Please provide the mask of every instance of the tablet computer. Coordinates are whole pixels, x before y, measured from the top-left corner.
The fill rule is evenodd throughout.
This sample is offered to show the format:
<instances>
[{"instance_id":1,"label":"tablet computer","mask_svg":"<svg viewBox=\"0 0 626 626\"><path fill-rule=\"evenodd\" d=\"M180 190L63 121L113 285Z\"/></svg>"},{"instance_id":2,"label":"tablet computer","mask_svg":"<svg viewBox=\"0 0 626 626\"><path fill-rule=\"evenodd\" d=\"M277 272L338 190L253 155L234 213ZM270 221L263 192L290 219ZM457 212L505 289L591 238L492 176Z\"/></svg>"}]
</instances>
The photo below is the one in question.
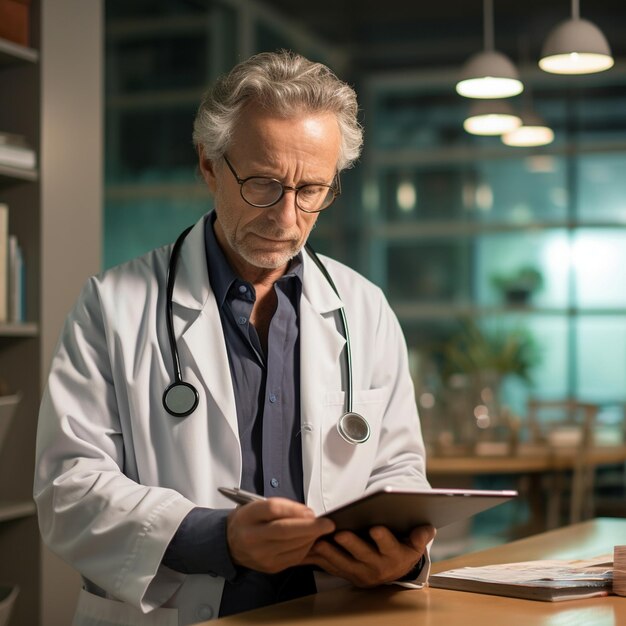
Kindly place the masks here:
<instances>
[{"instance_id":1,"label":"tablet computer","mask_svg":"<svg viewBox=\"0 0 626 626\"><path fill-rule=\"evenodd\" d=\"M401 490L390 487L385 487L341 506L322 515L336 522L336 530L350 530L358 533L378 525L387 526L395 535L407 535L414 527L425 524L429 524L437 528L468 518L480 512L511 500L519 494L513 490L500 490L433 489L416 491Z\"/></svg>"}]
</instances>

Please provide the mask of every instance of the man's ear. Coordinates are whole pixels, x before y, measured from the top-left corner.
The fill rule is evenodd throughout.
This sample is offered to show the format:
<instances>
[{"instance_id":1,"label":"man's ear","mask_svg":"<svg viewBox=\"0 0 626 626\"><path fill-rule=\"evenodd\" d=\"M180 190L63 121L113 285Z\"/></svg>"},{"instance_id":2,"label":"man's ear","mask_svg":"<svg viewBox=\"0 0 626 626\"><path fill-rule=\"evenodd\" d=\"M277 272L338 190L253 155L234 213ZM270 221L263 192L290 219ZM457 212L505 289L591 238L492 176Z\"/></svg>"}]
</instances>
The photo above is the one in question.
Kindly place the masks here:
<instances>
[{"instance_id":1,"label":"man's ear","mask_svg":"<svg viewBox=\"0 0 626 626\"><path fill-rule=\"evenodd\" d=\"M199 145L198 149L199 169L205 182L212 193L215 193L217 184L215 174L213 161L205 157L203 146Z\"/></svg>"}]
</instances>

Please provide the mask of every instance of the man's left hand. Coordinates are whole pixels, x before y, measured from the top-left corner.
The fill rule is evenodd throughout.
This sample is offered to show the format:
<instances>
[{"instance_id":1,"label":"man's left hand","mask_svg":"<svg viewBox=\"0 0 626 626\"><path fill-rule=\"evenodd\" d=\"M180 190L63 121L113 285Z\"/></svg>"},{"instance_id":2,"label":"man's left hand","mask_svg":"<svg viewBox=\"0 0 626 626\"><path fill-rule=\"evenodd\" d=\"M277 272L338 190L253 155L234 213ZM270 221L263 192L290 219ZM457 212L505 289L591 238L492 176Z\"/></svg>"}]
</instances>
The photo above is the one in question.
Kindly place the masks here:
<instances>
[{"instance_id":1,"label":"man's left hand","mask_svg":"<svg viewBox=\"0 0 626 626\"><path fill-rule=\"evenodd\" d=\"M357 587L373 587L400 579L413 569L422 557L428 543L434 538L436 531L432 526L422 526L415 528L405 542L399 541L387 528L379 526L370 529L369 534L372 541L366 541L349 531L338 532L333 537L335 545L324 539L317 541L309 552L304 562L318 566L330 574L346 579Z\"/></svg>"}]
</instances>

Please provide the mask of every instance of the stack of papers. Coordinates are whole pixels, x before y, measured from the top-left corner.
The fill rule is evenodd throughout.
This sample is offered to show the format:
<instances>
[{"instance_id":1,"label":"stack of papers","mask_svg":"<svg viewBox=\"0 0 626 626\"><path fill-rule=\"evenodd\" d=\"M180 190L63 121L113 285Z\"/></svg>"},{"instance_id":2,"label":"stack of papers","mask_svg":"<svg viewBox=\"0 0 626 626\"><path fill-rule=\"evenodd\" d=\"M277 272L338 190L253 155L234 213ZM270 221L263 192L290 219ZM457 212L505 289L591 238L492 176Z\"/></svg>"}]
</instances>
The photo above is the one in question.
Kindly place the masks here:
<instances>
[{"instance_id":1,"label":"stack of papers","mask_svg":"<svg viewBox=\"0 0 626 626\"><path fill-rule=\"evenodd\" d=\"M430 576L429 583L432 587L507 596L544 601L559 601L608 595L611 591L613 575L613 555L602 555L589 560L545 560L511 563L477 567L468 567L446 571Z\"/></svg>"}]
</instances>

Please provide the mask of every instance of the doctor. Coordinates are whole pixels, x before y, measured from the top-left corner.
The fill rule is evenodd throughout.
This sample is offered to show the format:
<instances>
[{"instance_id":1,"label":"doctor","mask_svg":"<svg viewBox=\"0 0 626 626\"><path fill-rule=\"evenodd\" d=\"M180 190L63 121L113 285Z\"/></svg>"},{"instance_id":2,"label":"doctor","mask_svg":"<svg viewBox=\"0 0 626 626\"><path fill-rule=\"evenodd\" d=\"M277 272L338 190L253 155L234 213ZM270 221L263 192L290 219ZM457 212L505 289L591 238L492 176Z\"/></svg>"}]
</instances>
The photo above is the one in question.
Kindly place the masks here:
<instances>
[{"instance_id":1,"label":"doctor","mask_svg":"<svg viewBox=\"0 0 626 626\"><path fill-rule=\"evenodd\" d=\"M423 445L401 330L381 291L352 270L325 257L321 268L303 247L321 211L328 208L340 192L340 171L357 160L362 140L354 91L324 67L289 52L260 54L238 65L206 94L195 120L194 135L201 175L214 196L216 207L173 246L166 246L89 280L63 329L41 405L34 490L42 535L47 545L80 572L84 582L74 620L75 625L185 625L307 594L337 581L365 587L394 582L416 587L428 577L427 545L435 535L432 527L417 527L406 541L399 541L384 527L371 528L369 541L348 532L333 533L333 523L316 515L382 486L427 487ZM220 486L240 486L269 499L236 507L217 491ZM337 427L347 409L363 416L356 426L370 430L358 444ZM166 391L173 386L194 399L182 410Z\"/></svg>"}]
</instances>

